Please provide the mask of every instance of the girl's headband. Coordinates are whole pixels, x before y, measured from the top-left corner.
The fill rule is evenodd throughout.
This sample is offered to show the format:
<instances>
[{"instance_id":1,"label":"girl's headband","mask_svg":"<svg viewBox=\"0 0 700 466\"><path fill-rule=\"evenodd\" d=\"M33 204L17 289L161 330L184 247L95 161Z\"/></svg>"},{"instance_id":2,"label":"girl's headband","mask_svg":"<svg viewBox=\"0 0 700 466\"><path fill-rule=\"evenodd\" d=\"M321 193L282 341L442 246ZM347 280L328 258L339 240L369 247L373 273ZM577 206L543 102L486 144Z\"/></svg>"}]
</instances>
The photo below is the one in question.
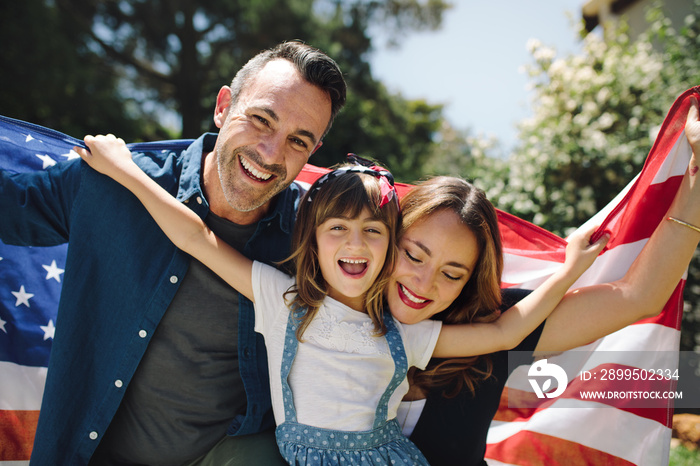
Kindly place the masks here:
<instances>
[{"instance_id":1,"label":"girl's headband","mask_svg":"<svg viewBox=\"0 0 700 466\"><path fill-rule=\"evenodd\" d=\"M355 165L342 167L322 175L314 184L307 195L307 202L311 202L313 198L323 184L328 181L344 173L362 173L369 174L378 178L380 185L381 200L379 206L380 208L389 202L393 199L398 203L398 198L394 184L394 179L392 174L387 170L374 164L373 162L353 154L348 154L348 161Z\"/></svg>"}]
</instances>

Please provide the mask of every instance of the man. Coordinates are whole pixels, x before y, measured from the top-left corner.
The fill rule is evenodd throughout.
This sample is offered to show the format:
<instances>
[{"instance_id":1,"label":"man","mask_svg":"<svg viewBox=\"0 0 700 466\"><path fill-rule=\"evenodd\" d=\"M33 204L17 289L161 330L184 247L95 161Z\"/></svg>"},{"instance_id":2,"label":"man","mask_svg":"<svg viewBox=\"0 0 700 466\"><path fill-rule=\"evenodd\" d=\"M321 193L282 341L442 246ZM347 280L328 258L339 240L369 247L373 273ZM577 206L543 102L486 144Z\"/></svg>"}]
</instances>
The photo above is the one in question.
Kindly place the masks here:
<instances>
[{"instance_id":1,"label":"man","mask_svg":"<svg viewBox=\"0 0 700 466\"><path fill-rule=\"evenodd\" d=\"M260 437L245 435L267 431L274 426L270 405L265 349L261 337L253 332L253 305L200 264L173 246L132 195L76 160L39 173L12 175L0 173L1 240L9 244L44 246L69 242L66 270L46 384L32 456L32 465L86 464L186 464L206 454L227 435L241 436L241 442ZM345 100L345 84L338 66L326 55L304 44L293 42L280 45L253 58L218 95L214 117L220 135L204 134L181 154L163 150L133 154L142 169L203 218L218 235L249 256L271 264L287 257L299 188L291 183L320 143Z\"/></svg>"}]
</instances>

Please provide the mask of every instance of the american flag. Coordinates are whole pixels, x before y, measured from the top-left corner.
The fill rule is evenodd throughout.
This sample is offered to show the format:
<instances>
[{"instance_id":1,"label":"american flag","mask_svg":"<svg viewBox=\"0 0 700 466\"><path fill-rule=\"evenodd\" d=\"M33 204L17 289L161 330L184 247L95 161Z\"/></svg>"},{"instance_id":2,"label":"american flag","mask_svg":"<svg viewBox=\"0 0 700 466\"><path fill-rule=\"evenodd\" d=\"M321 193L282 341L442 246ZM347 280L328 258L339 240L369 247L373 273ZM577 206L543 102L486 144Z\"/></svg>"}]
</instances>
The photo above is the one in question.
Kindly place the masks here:
<instances>
[{"instance_id":1,"label":"american flag","mask_svg":"<svg viewBox=\"0 0 700 466\"><path fill-rule=\"evenodd\" d=\"M500 408L489 432L486 457L489 465L653 465L668 464L673 404L657 409L601 408L599 403L577 399L568 390L558 398L527 409L509 408L508 399L532 396L532 390L508 384ZM40 406L48 361L56 321L56 311L65 264L65 246L46 248L22 248L0 244L0 415L0 465L28 464ZM672 106L642 171L612 203L591 220L613 234L605 251L574 286L607 282L622 277L664 215L673 198L689 160L690 151L683 132L690 94L698 95L700 88L694 88L681 95ZM565 240L545 230L504 212L498 213L506 254L504 285L531 289L546 279L564 259ZM70 148L83 142L51 130L0 116L0 168L9 172L40 170L77 156ZM608 354L604 350L629 351L677 351L679 346L683 279L659 317L641 321L577 350L595 354ZM298 178L301 183L310 183L327 170L307 165ZM630 361L598 361L594 364L626 364ZM399 185L399 195L410 189L410 185Z\"/></svg>"},{"instance_id":2,"label":"american flag","mask_svg":"<svg viewBox=\"0 0 700 466\"><path fill-rule=\"evenodd\" d=\"M512 375L501 398L501 404L488 433L486 460L492 466L515 465L604 465L613 466L646 465L668 465L674 401L663 400L654 407L630 406L620 402L604 404L579 398L577 383L570 383L565 392L554 400L540 400L528 409L509 407L508 399L533 399L533 389L522 384L511 384ZM624 275L668 210L688 165L692 151L683 131L689 106L689 97L700 95L700 86L680 94L668 113L640 174L604 209L586 223L601 225L600 231L607 230L613 234L604 251L573 288L618 280ZM584 353L581 369L625 367L647 369L645 362L638 359L641 354L675 354L679 348L685 277L682 278L659 316L642 320L576 350ZM504 215L503 220L508 219L508 226L504 228L506 248L506 267L503 285L531 289L543 281L562 258L560 240L543 231L539 235L519 219ZM548 360L552 363L581 358L565 352ZM619 381L598 384L600 390L617 390Z\"/></svg>"},{"instance_id":3,"label":"american flag","mask_svg":"<svg viewBox=\"0 0 700 466\"><path fill-rule=\"evenodd\" d=\"M41 401L50 351L55 329L57 308L65 265L66 245L52 247L30 248L5 245L0 242L0 375L0 462L25 461L29 459ZM71 151L72 144L50 137L45 137L40 128L32 129L3 120L0 124L0 169L10 173L43 170L57 163L80 156Z\"/></svg>"}]
</instances>

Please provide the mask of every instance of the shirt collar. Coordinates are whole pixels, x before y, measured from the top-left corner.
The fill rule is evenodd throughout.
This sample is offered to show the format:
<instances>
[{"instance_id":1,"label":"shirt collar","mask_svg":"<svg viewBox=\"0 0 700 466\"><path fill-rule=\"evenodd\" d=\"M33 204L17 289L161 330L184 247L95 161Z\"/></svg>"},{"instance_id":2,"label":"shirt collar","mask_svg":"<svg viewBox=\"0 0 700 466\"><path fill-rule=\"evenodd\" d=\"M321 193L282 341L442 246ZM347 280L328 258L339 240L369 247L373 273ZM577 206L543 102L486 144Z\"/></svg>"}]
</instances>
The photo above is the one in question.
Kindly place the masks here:
<instances>
[{"instance_id":1,"label":"shirt collar","mask_svg":"<svg viewBox=\"0 0 700 466\"><path fill-rule=\"evenodd\" d=\"M193 142L182 154L182 169L177 197L180 202L187 202L194 197L198 199L197 204L201 204L207 211L199 214L203 216L208 212L208 203L204 195L201 185L202 155L210 152L214 149L217 137L217 133L205 133ZM302 193L300 186L295 181L286 189L279 193L273 201L274 205L266 217L261 220L260 224L268 225L277 219L280 229L287 234L292 233L298 203Z\"/></svg>"},{"instance_id":2,"label":"shirt collar","mask_svg":"<svg viewBox=\"0 0 700 466\"><path fill-rule=\"evenodd\" d=\"M201 178L202 160L203 154L211 152L214 148L218 134L212 133L205 133L197 139L186 149L182 153L183 166L180 178L178 193L176 197L181 202L187 201L193 197L198 196L204 203L206 200L201 185Z\"/></svg>"}]
</instances>

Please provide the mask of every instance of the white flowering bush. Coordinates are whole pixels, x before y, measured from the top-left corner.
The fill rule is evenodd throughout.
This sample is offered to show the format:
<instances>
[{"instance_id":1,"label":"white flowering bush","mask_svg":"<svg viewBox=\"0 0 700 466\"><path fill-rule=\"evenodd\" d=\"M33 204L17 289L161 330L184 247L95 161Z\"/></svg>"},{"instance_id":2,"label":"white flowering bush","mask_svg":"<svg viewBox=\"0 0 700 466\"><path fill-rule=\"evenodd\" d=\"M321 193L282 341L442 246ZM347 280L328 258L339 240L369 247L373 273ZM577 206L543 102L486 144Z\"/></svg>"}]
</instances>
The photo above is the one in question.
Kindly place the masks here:
<instances>
[{"instance_id":1,"label":"white flowering bush","mask_svg":"<svg viewBox=\"0 0 700 466\"><path fill-rule=\"evenodd\" d=\"M676 32L658 6L648 13L649 30L635 42L629 40L623 23L604 38L590 33L583 40L583 54L558 58L555 50L533 39L528 45L534 61L525 67L532 84L532 117L519 124L519 145L508 161L510 170L503 181L485 177L488 195L501 208L561 235L567 234L602 208L640 171L666 113L677 96L687 89L700 84L700 0L693 0L693 14L688 15L682 28ZM681 344L683 350L700 350L700 259L697 255L690 267L684 296L686 311L683 318Z\"/></svg>"},{"instance_id":2,"label":"white flowering bush","mask_svg":"<svg viewBox=\"0 0 700 466\"><path fill-rule=\"evenodd\" d=\"M532 117L519 123L520 142L510 159L506 187L497 182L487 190L499 207L561 235L567 234L602 208L639 172L668 109L677 95L694 84L675 78L671 80L667 54L653 48L649 40L630 41L622 24L605 38L589 33L583 40L583 54L559 58L554 49L534 39L527 44L534 61L524 68L532 84Z\"/></svg>"},{"instance_id":3,"label":"white flowering bush","mask_svg":"<svg viewBox=\"0 0 700 466\"><path fill-rule=\"evenodd\" d=\"M472 180L484 189L498 207L563 236L581 224L606 205L640 171L668 110L676 97L685 90L700 83L700 26L697 17L700 12L700 0L693 0L693 14L689 15L682 30L675 31L659 6L648 13L649 30L636 41L629 40L624 22L608 30L605 38L593 32L582 38L582 53L559 57L555 49L533 39L527 45L533 61L522 68L530 80L532 117L519 123L519 143L507 159L500 154L498 141L473 136L468 132L460 132L444 123L434 151L422 167L422 173L459 175Z\"/></svg>"},{"instance_id":4,"label":"white flowering bush","mask_svg":"<svg viewBox=\"0 0 700 466\"><path fill-rule=\"evenodd\" d=\"M649 29L637 41L629 40L624 22L607 31L605 38L593 33L582 38L582 53L560 57L555 49L533 39L527 44L533 61L524 67L532 87L532 117L519 123L519 141L514 152L507 157L500 155L498 141L460 132L444 123L434 152L423 166L423 173L460 175L480 186L497 207L563 236L587 220L611 201L641 169L668 110L677 96L687 89L700 84L700 0L693 0L692 11L679 31L674 29L658 6L648 12ZM690 265L685 291L685 307L681 336L681 350L700 350L700 255Z\"/></svg>"}]
</instances>

